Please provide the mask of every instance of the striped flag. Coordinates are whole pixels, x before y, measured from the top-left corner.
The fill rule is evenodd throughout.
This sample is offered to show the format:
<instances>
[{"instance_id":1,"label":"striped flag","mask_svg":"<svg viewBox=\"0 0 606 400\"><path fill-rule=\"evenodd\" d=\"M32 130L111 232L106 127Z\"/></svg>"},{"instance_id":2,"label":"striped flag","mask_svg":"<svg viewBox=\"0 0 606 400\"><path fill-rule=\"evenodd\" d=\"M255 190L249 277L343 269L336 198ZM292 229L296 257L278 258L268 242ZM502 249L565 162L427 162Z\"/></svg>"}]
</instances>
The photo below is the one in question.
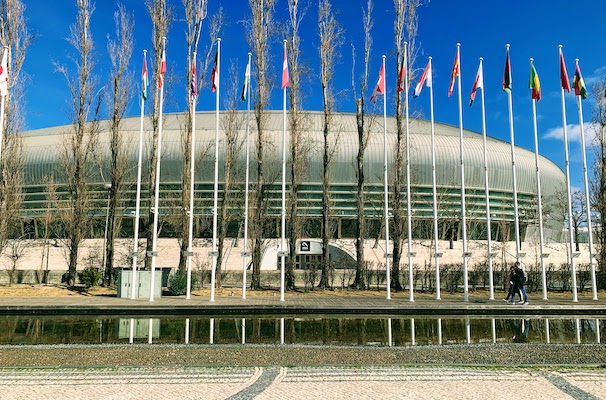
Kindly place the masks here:
<instances>
[{"instance_id":1,"label":"striped flag","mask_svg":"<svg viewBox=\"0 0 606 400\"><path fill-rule=\"evenodd\" d=\"M415 88L413 95L414 98L418 97L425 86L431 88L432 84L431 59L430 59L419 80Z\"/></svg>"},{"instance_id":2,"label":"striped flag","mask_svg":"<svg viewBox=\"0 0 606 400\"><path fill-rule=\"evenodd\" d=\"M142 83L141 82L142 88L142 96L143 100L147 100L147 88L149 84L149 78L147 65L146 56L146 52L144 52L144 55L142 69L141 77Z\"/></svg>"},{"instance_id":3,"label":"striped flag","mask_svg":"<svg viewBox=\"0 0 606 400\"><path fill-rule=\"evenodd\" d=\"M288 70L287 53L286 46L284 46L284 58L283 62L282 79L282 83L281 88L284 89L290 86L289 72Z\"/></svg>"},{"instance_id":4,"label":"striped flag","mask_svg":"<svg viewBox=\"0 0 606 400\"><path fill-rule=\"evenodd\" d=\"M214 92L217 90L218 84L219 73L218 68L218 48L215 56L214 63L211 73L211 91Z\"/></svg>"},{"instance_id":5,"label":"striped flag","mask_svg":"<svg viewBox=\"0 0 606 400\"><path fill-rule=\"evenodd\" d=\"M538 74L534 66L531 62L531 66L529 82L529 87L531 90L531 95L532 99L537 101L537 102L541 99L541 95L540 82Z\"/></svg>"},{"instance_id":6,"label":"striped flag","mask_svg":"<svg viewBox=\"0 0 606 400\"><path fill-rule=\"evenodd\" d=\"M475 99L476 93L478 89L482 89L483 91L483 72L482 61L480 61L480 62L476 76L474 82L470 96L470 106L472 105Z\"/></svg>"},{"instance_id":7,"label":"striped flag","mask_svg":"<svg viewBox=\"0 0 606 400\"><path fill-rule=\"evenodd\" d=\"M573 85L576 97L577 96L581 96L582 100L586 98L588 93L587 92L585 85L584 80L581 73L580 68L577 61L575 74L573 80Z\"/></svg>"},{"instance_id":8,"label":"striped flag","mask_svg":"<svg viewBox=\"0 0 606 400\"><path fill-rule=\"evenodd\" d=\"M193 55L191 77L191 96L192 100L196 99L198 94L197 89L197 84L196 63L196 54L194 51Z\"/></svg>"},{"instance_id":9,"label":"striped flag","mask_svg":"<svg viewBox=\"0 0 606 400\"><path fill-rule=\"evenodd\" d=\"M250 83L251 69L250 60L249 58L245 72L244 81L241 94L241 100L246 102L248 93L248 88Z\"/></svg>"}]
</instances>

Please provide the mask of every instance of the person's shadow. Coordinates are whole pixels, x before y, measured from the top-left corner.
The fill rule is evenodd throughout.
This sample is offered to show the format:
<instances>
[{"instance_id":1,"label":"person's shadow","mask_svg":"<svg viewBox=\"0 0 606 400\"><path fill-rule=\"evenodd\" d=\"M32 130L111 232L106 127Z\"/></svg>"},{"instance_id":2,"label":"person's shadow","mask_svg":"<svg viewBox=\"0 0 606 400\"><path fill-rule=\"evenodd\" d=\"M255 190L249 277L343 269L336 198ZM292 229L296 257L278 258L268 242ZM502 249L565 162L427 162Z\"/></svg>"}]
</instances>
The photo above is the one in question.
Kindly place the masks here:
<instances>
[{"instance_id":1,"label":"person's shadow","mask_svg":"<svg viewBox=\"0 0 606 400\"><path fill-rule=\"evenodd\" d=\"M530 328L530 319L519 319L521 320L514 319L510 319L509 321L512 332L512 341L515 343L524 343L528 342L528 336Z\"/></svg>"}]
</instances>

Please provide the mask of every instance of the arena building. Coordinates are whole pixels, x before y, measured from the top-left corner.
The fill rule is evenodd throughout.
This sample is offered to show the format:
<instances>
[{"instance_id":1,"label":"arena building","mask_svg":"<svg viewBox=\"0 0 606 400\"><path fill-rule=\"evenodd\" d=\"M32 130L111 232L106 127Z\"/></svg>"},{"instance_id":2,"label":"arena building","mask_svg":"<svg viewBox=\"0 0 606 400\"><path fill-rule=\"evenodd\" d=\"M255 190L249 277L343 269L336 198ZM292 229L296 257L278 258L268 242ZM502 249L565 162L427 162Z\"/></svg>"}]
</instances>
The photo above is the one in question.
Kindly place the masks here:
<instances>
[{"instance_id":1,"label":"arena building","mask_svg":"<svg viewBox=\"0 0 606 400\"><path fill-rule=\"evenodd\" d=\"M70 125L24 132L23 137L25 160L24 195L22 233L32 239L42 237L44 218L50 210L57 211L49 202L49 183L52 176L57 191L61 191L61 153L70 134ZM356 224L356 158L358 147L356 115L341 113L334 115L331 139L336 147L331 168L330 192L334 225L331 253L336 259L353 260ZM321 253L320 226L322 191L323 113L309 111L305 116L303 139L308 152L299 193L299 216L302 220L308 254L297 249L297 266L302 268L309 262L316 261ZM435 123L436 172L440 239L448 249L455 249L460 241L460 180L459 127ZM160 216L164 222L160 237L167 245L160 265L177 267L178 247L169 216L184 209L176 205L182 191L183 149L182 140L185 118L184 114L167 114L164 118L161 171ZM429 121L412 119L410 123L412 221L414 245L428 247L423 243L432 239L432 215L431 125ZM495 241L510 242L515 239L511 148L511 144L488 136L487 149L492 236ZM196 118L195 215L198 236L197 247L207 247L212 233L215 121L215 112L198 112ZM276 220L267 231L268 245L263 264L264 269L276 268L277 241L271 240L280 237L281 185L282 111L268 112L264 161L266 178L273 180L266 187L268 195L268 218ZM464 130L465 188L469 241L486 241L486 224L483 135ZM375 115L364 160L366 183L366 214L368 218L370 249L382 235L383 197L383 119ZM516 146L517 183L521 240L526 241L535 236L537 220L535 154ZM230 125L238 132L237 187L239 200L228 211L234 217L227 231L234 249L224 260L223 269L240 268L241 241L232 238L242 238L246 121L245 112L237 112ZM140 117L123 119L122 136L131 155L124 198L119 211L123 218L120 243L126 243L133 235ZM549 211L557 191L565 187L565 176L559 167L547 158L539 157L545 222L545 236L548 241L560 242L563 224L563 212ZM109 179L109 133L106 121L102 121L96 157L97 163L89 184L96 196L95 208L91 210L97 221L91 236L103 239L107 196L105 186ZM143 164L142 217L148 212L150 201L146 187L147 168L152 136L150 119L147 115L144 122L145 147ZM223 200L225 136L220 130L219 167L219 200ZM256 180L255 123L251 117L251 184ZM387 131L388 148L393 149L396 141L395 118L389 117ZM390 151L388 158L392 178L393 155ZM221 114L221 127L226 126L226 114ZM198 248L199 253L206 255L209 250ZM372 250L368 256L385 252Z\"/></svg>"}]
</instances>

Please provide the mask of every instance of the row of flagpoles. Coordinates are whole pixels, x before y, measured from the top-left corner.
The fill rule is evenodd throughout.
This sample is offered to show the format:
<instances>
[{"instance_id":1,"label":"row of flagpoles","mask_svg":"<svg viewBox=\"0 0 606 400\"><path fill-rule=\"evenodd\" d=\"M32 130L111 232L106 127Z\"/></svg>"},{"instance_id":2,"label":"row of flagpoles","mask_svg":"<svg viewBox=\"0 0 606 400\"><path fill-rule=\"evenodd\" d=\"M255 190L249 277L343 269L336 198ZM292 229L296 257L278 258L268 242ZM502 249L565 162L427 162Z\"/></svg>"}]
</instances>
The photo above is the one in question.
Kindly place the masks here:
<instances>
[{"instance_id":1,"label":"row of flagpoles","mask_svg":"<svg viewBox=\"0 0 606 400\"><path fill-rule=\"evenodd\" d=\"M415 87L412 97L419 98L424 88L429 88L431 135L434 250L436 281L436 298L440 300L440 271L439 262L442 254L439 250L438 233L436 165L432 73L432 57L428 57L428 62ZM411 220L410 155L409 108L408 45L404 42L404 53L398 77L397 96L404 92L405 100L406 180L409 284L410 301L414 301L412 235ZM456 82L458 95L460 139L461 209L464 279L464 302L469 300L468 275L468 260L471 255L467 247L462 97L461 89L460 44L458 43L448 94L451 97ZM220 57L221 39L217 39L217 48L211 75L211 89L216 99L216 119L214 165L213 237L212 241L211 302L215 299L215 279L218 255L217 250L219 118ZM493 268L492 264L491 223L488 172L486 120L483 75L483 61L481 57L469 99L472 106L479 88L481 91L482 125L484 156L487 239L490 299L494 300ZM287 44L284 40L284 55L282 71L283 111L281 237L279 252L280 264L280 300L284 302L284 290L285 258L288 254L285 236L286 214L285 194L286 176L286 91L290 84L287 56ZM544 251L544 244L536 113L536 104L541 98L540 80L531 58L529 87L531 91L535 148L536 175L543 299L547 300L546 278L544 260L548 255ZM385 56L383 60L376 87L370 99L372 102L379 95L383 95L384 141L384 201L386 282L387 298L391 299L390 284L389 215L387 143L386 83ZM162 129L162 111L164 80L166 69L166 40L163 39L161 69L158 79L158 87L160 91L155 198L152 251L147 254L151 259L151 280L150 301L154 301L155 260L157 255L157 241L160 164ZM247 261L249 256L248 239L250 137L250 98L251 56L249 52L241 98L247 102L245 206L244 215L244 237L242 297L246 298ZM512 107L512 80L509 49L507 44L502 89L507 93L508 102L513 185L513 195L516 260L520 261L524 254L520 250L520 236L518 211L513 114ZM146 54L144 50L142 73L141 114L133 252L133 287L136 287L142 156L144 107L149 82ZM187 272L187 299L190 299L193 228L195 121L195 108L197 97L196 56L195 51L192 56L192 139L190 177L189 234ZM572 91L560 45L559 50L562 102L562 107L568 210L568 221L572 220L569 162L564 93ZM588 96L577 59L573 85L577 100L581 133L586 209L590 210L589 195L581 100ZM587 211L593 297L597 301L597 294L593 248L591 217ZM570 261L572 278L573 301L578 301L576 283L574 241L572 230L569 228ZM4 72L0 72L0 84ZM2 108L5 103L2 95ZM133 289L132 298L136 295Z\"/></svg>"},{"instance_id":2,"label":"row of flagpoles","mask_svg":"<svg viewBox=\"0 0 606 400\"><path fill-rule=\"evenodd\" d=\"M460 56L460 44L457 43L457 51L452 71L448 94L452 95L455 83L458 77L460 145L461 201L461 225L463 252L464 301L468 301L468 259L471 255L467 248L463 130ZM429 90L431 130L434 249L436 272L436 298L440 299L440 279L439 258L443 255L439 252L436 193L436 173L435 136L433 106L432 57L428 57L428 62L415 88L413 97L418 97L426 86ZM572 86L576 96L580 127L583 164L585 205L587 216L593 299L597 301L597 290L593 246L592 229L583 122L582 102L587 96L587 90L579 66L578 59L575 59L575 73ZM536 108L536 104L541 98L540 80L531 57L529 87L531 91L535 153L537 194L537 211L539 222L540 255L543 299L547 300L547 286L544 259L549 256L544 251L543 221L541 195ZM575 259L579 254L574 252L574 239L571 227L572 213L565 100L564 94L572 91L560 45L559 54L561 85L566 185L567 189L567 214L569 225L570 264L571 268L573 301L578 302L576 279ZM477 90L481 88L483 148L484 152L485 188L487 235L487 255L489 271L489 281L490 299L494 301L494 290L492 258L496 255L492 252L491 235L491 223L486 136L486 125L482 58L480 58L479 65L470 96L470 106L474 102ZM502 87L507 94L508 102L513 188L514 221L516 253L516 262L525 255L521 253L517 188L512 96L512 79L509 48L509 43L506 47L506 57ZM408 256L410 299L413 302L412 252L411 247L410 172L408 114L408 88L407 65L407 46L405 42L402 66L398 80L398 94L405 87L406 127L406 150L407 184ZM371 100L378 94L384 94L385 71L382 66L377 85ZM386 227L388 223L387 178L385 178L385 209ZM389 275L389 253L386 246L387 277ZM388 278L387 298L390 298ZM386 244L389 232L386 228Z\"/></svg>"}]
</instances>

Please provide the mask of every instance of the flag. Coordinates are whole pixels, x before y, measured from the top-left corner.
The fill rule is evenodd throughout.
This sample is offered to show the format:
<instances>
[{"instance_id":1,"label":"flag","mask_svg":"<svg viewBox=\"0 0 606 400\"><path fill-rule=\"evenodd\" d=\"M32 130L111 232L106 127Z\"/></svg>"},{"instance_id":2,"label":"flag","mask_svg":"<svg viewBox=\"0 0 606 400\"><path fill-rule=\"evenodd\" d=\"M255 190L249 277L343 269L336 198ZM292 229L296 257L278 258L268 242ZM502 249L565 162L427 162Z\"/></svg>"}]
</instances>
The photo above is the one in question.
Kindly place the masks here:
<instances>
[{"instance_id":1,"label":"flag","mask_svg":"<svg viewBox=\"0 0 606 400\"><path fill-rule=\"evenodd\" d=\"M163 45L161 59L161 67L160 74L158 82L158 88L162 88L164 81L164 76L166 72L166 61L165 46L165 42L164 40Z\"/></svg>"},{"instance_id":2,"label":"flag","mask_svg":"<svg viewBox=\"0 0 606 400\"><path fill-rule=\"evenodd\" d=\"M476 76L474 82L470 96L470 106L472 105L475 99L477 89L482 89L483 91L483 71L482 62L480 62Z\"/></svg>"},{"instance_id":3,"label":"flag","mask_svg":"<svg viewBox=\"0 0 606 400\"><path fill-rule=\"evenodd\" d=\"M400 69L398 76L398 87L397 92L399 93L405 90L405 81L407 73L406 53L405 53L402 58Z\"/></svg>"},{"instance_id":4,"label":"flag","mask_svg":"<svg viewBox=\"0 0 606 400\"><path fill-rule=\"evenodd\" d=\"M215 56L214 63L211 73L211 91L214 92L217 90L218 84L219 73L218 68L218 48Z\"/></svg>"},{"instance_id":5,"label":"flag","mask_svg":"<svg viewBox=\"0 0 606 400\"><path fill-rule=\"evenodd\" d=\"M197 85L196 64L196 54L194 53L192 62L191 81L191 96L192 100L196 99L198 94L197 91Z\"/></svg>"},{"instance_id":6,"label":"flag","mask_svg":"<svg viewBox=\"0 0 606 400\"><path fill-rule=\"evenodd\" d=\"M560 69L561 85L562 89L566 90L568 92L572 91L571 90L570 84L564 60L563 54L560 49Z\"/></svg>"},{"instance_id":7,"label":"flag","mask_svg":"<svg viewBox=\"0 0 606 400\"><path fill-rule=\"evenodd\" d=\"M386 93L385 92L385 76L384 65L382 65L380 71L379 76L376 87L371 96L370 99L371 102L374 101L377 95Z\"/></svg>"},{"instance_id":8,"label":"flag","mask_svg":"<svg viewBox=\"0 0 606 400\"><path fill-rule=\"evenodd\" d=\"M141 77L142 83L142 96L143 100L147 100L147 88L149 84L149 79L147 65L146 58L146 54L144 53L143 63Z\"/></svg>"},{"instance_id":9,"label":"flag","mask_svg":"<svg viewBox=\"0 0 606 400\"><path fill-rule=\"evenodd\" d=\"M534 66L531 62L531 66L529 82L529 88L531 88L531 95L532 99L538 101L541 99L541 95L540 82L538 74Z\"/></svg>"},{"instance_id":10,"label":"flag","mask_svg":"<svg viewBox=\"0 0 606 400\"><path fill-rule=\"evenodd\" d=\"M506 59L504 73L502 87L503 91L510 92L512 88L512 78L510 60L509 53L509 49L507 49Z\"/></svg>"},{"instance_id":11,"label":"flag","mask_svg":"<svg viewBox=\"0 0 606 400\"><path fill-rule=\"evenodd\" d=\"M244 81L242 90L241 95L241 100L246 102L248 93L248 88L250 83L251 69L250 60L249 58L245 72Z\"/></svg>"},{"instance_id":12,"label":"flag","mask_svg":"<svg viewBox=\"0 0 606 400\"><path fill-rule=\"evenodd\" d=\"M422 90L425 86L430 87L432 86L432 78L431 65L431 61L429 61L420 78L419 81L416 86L415 89L413 96L415 98L419 96Z\"/></svg>"},{"instance_id":13,"label":"flag","mask_svg":"<svg viewBox=\"0 0 606 400\"><path fill-rule=\"evenodd\" d=\"M2 61L0 65L0 95L3 97L8 95L8 54L9 50L8 47L5 47L3 52Z\"/></svg>"},{"instance_id":14,"label":"flag","mask_svg":"<svg viewBox=\"0 0 606 400\"><path fill-rule=\"evenodd\" d=\"M575 74L573 80L573 85L576 97L577 96L581 96L582 99L585 99L587 96L587 92L583 78L578 63L576 65L576 69Z\"/></svg>"},{"instance_id":15,"label":"flag","mask_svg":"<svg viewBox=\"0 0 606 400\"><path fill-rule=\"evenodd\" d=\"M282 80L282 84L281 88L284 89L290 86L289 72L288 70L287 53L286 46L284 46L284 58L283 63Z\"/></svg>"},{"instance_id":16,"label":"flag","mask_svg":"<svg viewBox=\"0 0 606 400\"><path fill-rule=\"evenodd\" d=\"M448 91L449 98L452 94L454 88L455 82L455 78L460 75L459 55L457 51L457 53L451 74L451 79Z\"/></svg>"}]
</instances>

